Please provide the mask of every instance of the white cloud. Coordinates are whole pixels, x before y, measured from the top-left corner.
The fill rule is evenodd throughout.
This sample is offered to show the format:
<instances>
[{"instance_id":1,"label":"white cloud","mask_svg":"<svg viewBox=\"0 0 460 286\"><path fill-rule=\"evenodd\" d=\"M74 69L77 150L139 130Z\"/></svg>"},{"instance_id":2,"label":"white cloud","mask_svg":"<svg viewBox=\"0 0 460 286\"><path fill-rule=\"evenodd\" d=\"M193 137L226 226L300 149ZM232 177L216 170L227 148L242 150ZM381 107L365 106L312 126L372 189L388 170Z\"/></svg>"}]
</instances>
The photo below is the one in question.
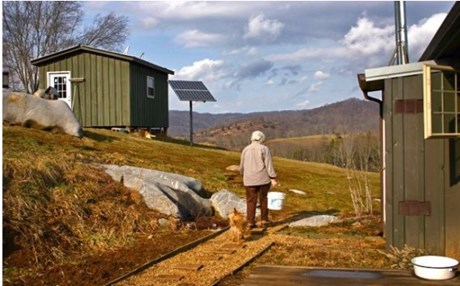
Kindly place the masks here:
<instances>
[{"instance_id":1,"label":"white cloud","mask_svg":"<svg viewBox=\"0 0 460 286\"><path fill-rule=\"evenodd\" d=\"M308 92L312 92L310 93L316 92L318 91L320 87L323 83L324 82L321 81L311 84L308 90Z\"/></svg>"},{"instance_id":2,"label":"white cloud","mask_svg":"<svg viewBox=\"0 0 460 286\"><path fill-rule=\"evenodd\" d=\"M326 79L330 77L330 74L319 70L315 72L314 77L314 78L318 80L322 80Z\"/></svg>"},{"instance_id":3,"label":"white cloud","mask_svg":"<svg viewBox=\"0 0 460 286\"><path fill-rule=\"evenodd\" d=\"M152 17L146 17L141 20L142 26L143 27L147 29L150 29L156 27L159 22L160 21L156 18Z\"/></svg>"},{"instance_id":4,"label":"white cloud","mask_svg":"<svg viewBox=\"0 0 460 286\"><path fill-rule=\"evenodd\" d=\"M244 54L252 56L254 56L258 54L258 49L255 47L243 46L245 47L243 47L226 52L223 54L233 55L237 55Z\"/></svg>"},{"instance_id":5,"label":"white cloud","mask_svg":"<svg viewBox=\"0 0 460 286\"><path fill-rule=\"evenodd\" d=\"M345 34L341 40L335 42L331 41L326 41L318 44L314 47L304 47L290 53L276 54L267 57L273 61L288 61L292 62L309 59L318 59L322 61L327 61L340 59L341 65L347 66L353 62L354 65L362 67L376 65L380 65L387 62L394 50L394 26L386 23L380 26L369 19L363 17L358 19L355 25L351 27L349 31Z\"/></svg>"},{"instance_id":6,"label":"white cloud","mask_svg":"<svg viewBox=\"0 0 460 286\"><path fill-rule=\"evenodd\" d=\"M270 42L276 39L280 35L283 28L284 28L284 24L278 21L279 20L274 20L266 19L263 13L253 16L249 19L248 24L247 31L244 36L245 39L262 41L263 42Z\"/></svg>"},{"instance_id":7,"label":"white cloud","mask_svg":"<svg viewBox=\"0 0 460 286\"><path fill-rule=\"evenodd\" d=\"M446 13L440 13L438 14L433 14L430 18L421 20L418 24L411 25L408 29L409 60L414 61L418 60L426 48L436 32L442 23L446 16Z\"/></svg>"},{"instance_id":8,"label":"white cloud","mask_svg":"<svg viewBox=\"0 0 460 286\"><path fill-rule=\"evenodd\" d=\"M359 66L363 68L381 66L387 64L395 48L395 32L394 25L385 21L381 24L375 23L371 18L361 17L356 22L344 36L342 39L336 42L323 43L318 47L307 47L301 48L289 53L275 54L267 57L274 62L294 62L309 59L331 60L340 59L344 66ZM412 62L417 61L431 40L444 19L447 13L439 13L422 20L418 23L410 26L408 32L409 60Z\"/></svg>"},{"instance_id":9,"label":"white cloud","mask_svg":"<svg viewBox=\"0 0 460 286\"><path fill-rule=\"evenodd\" d=\"M220 60L202 59L204 60L194 62L191 66L186 66L181 68L173 77L174 78L182 79L187 80L205 80L212 81L220 79L227 75L226 68L224 61Z\"/></svg>"},{"instance_id":10,"label":"white cloud","mask_svg":"<svg viewBox=\"0 0 460 286\"><path fill-rule=\"evenodd\" d=\"M269 56L268 59L279 62L280 61L296 62L297 61L312 58L318 58L322 59L327 57L328 58L339 58L344 56L348 52L345 48L337 46L335 47L329 46L331 47L319 48L302 48L295 51L291 53L275 54Z\"/></svg>"},{"instance_id":11,"label":"white cloud","mask_svg":"<svg viewBox=\"0 0 460 286\"><path fill-rule=\"evenodd\" d=\"M394 25L387 25L383 27L377 27L372 20L365 18L361 18L357 20L357 25L351 28L349 32L345 35L341 43L351 52L364 57L376 55L382 52L386 54L391 53L394 49L394 44L388 44L390 43L394 43Z\"/></svg>"},{"instance_id":12,"label":"white cloud","mask_svg":"<svg viewBox=\"0 0 460 286\"><path fill-rule=\"evenodd\" d=\"M182 33L175 37L175 41L178 43L183 45L188 48L205 47L224 41L225 37L219 34L214 34L206 33L196 30L190 30Z\"/></svg>"},{"instance_id":13,"label":"white cloud","mask_svg":"<svg viewBox=\"0 0 460 286\"><path fill-rule=\"evenodd\" d=\"M308 100L306 100L302 102L296 104L296 107L299 109L307 109L309 107L310 103L310 101Z\"/></svg>"},{"instance_id":14,"label":"white cloud","mask_svg":"<svg viewBox=\"0 0 460 286\"><path fill-rule=\"evenodd\" d=\"M247 55L254 56L258 54L258 52L257 48L253 47L252 47L248 49L246 53Z\"/></svg>"},{"instance_id":15,"label":"white cloud","mask_svg":"<svg viewBox=\"0 0 460 286\"><path fill-rule=\"evenodd\" d=\"M166 20L175 20L173 21L184 20L197 19L209 17L213 18L220 17L231 17L244 11L244 3L240 5L229 2L198 1L197 1L140 1L136 3L139 5L137 11L147 11L156 15L156 17Z\"/></svg>"},{"instance_id":16,"label":"white cloud","mask_svg":"<svg viewBox=\"0 0 460 286\"><path fill-rule=\"evenodd\" d=\"M304 75L306 76L302 76L299 80L300 83L302 83L308 80L308 76Z\"/></svg>"}]
</instances>

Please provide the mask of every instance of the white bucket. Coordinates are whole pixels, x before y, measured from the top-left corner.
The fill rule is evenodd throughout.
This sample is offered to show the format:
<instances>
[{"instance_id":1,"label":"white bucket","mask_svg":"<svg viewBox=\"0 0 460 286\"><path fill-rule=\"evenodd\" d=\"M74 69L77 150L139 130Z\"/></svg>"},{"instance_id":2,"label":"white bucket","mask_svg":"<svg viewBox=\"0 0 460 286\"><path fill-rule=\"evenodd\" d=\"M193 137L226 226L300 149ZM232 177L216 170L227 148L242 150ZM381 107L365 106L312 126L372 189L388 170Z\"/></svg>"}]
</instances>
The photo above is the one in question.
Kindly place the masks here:
<instances>
[{"instance_id":1,"label":"white bucket","mask_svg":"<svg viewBox=\"0 0 460 286\"><path fill-rule=\"evenodd\" d=\"M279 192L268 192L267 198L268 200L268 209L273 210L281 210L283 207L283 205L285 197L285 193Z\"/></svg>"}]
</instances>

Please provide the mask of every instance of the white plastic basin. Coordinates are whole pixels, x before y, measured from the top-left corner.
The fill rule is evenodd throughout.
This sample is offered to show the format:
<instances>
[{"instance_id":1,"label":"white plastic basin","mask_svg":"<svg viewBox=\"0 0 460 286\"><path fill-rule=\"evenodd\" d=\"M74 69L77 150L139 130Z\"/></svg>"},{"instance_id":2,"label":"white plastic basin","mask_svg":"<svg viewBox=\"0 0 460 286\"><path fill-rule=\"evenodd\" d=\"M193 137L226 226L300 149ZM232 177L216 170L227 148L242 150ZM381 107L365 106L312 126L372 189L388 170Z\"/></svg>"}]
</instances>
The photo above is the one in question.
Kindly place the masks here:
<instances>
[{"instance_id":1,"label":"white plastic basin","mask_svg":"<svg viewBox=\"0 0 460 286\"><path fill-rule=\"evenodd\" d=\"M420 256L412 259L411 261L414 267L414 271L415 275L421 278L432 280L446 280L455 277L459 262L453 258L441 256Z\"/></svg>"}]
</instances>

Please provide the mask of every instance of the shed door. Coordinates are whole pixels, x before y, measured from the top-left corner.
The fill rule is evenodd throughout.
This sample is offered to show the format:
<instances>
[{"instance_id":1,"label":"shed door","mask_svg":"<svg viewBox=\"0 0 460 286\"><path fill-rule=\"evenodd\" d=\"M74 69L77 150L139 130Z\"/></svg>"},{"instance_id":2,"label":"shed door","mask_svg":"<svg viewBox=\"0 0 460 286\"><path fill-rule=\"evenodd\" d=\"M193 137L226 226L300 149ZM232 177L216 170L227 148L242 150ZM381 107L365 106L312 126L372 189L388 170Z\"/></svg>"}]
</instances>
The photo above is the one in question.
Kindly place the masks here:
<instances>
[{"instance_id":1,"label":"shed door","mask_svg":"<svg viewBox=\"0 0 460 286\"><path fill-rule=\"evenodd\" d=\"M71 82L69 81L70 77L70 72L51 72L53 73L48 73L48 86L52 86L52 87L56 88L58 95L58 99L64 101L72 108L71 86Z\"/></svg>"}]
</instances>

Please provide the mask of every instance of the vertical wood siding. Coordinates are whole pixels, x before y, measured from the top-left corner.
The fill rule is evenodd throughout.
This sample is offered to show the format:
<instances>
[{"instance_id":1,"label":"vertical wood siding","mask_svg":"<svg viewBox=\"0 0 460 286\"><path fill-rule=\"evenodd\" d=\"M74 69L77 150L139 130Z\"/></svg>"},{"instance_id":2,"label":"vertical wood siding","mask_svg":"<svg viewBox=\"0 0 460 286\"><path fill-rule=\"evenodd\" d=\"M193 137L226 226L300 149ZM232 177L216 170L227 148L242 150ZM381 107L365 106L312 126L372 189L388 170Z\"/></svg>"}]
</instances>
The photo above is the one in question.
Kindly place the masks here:
<instances>
[{"instance_id":1,"label":"vertical wood siding","mask_svg":"<svg viewBox=\"0 0 460 286\"><path fill-rule=\"evenodd\" d=\"M168 74L150 69L141 65L133 64L131 66L131 121L133 122L133 126L142 127L168 127L169 123L168 110L169 110L168 101ZM154 77L155 98L147 98L147 76Z\"/></svg>"},{"instance_id":2,"label":"vertical wood siding","mask_svg":"<svg viewBox=\"0 0 460 286\"><path fill-rule=\"evenodd\" d=\"M455 258L460 261L460 224L459 220L460 216L460 182L455 179L459 176L458 164L460 157L460 138L454 138L456 139L442 140L445 142L444 146L444 150L448 150L444 154L444 158L447 163L446 170L449 169L447 173L451 176L445 176L446 193L445 198L445 208L446 212L445 219L445 228L446 246L445 244L446 251L445 255Z\"/></svg>"},{"instance_id":3,"label":"vertical wood siding","mask_svg":"<svg viewBox=\"0 0 460 286\"><path fill-rule=\"evenodd\" d=\"M403 141L404 155L405 195L404 200L424 201L424 188L423 181L424 167L423 153L424 145L423 112L419 113L408 113L402 114L403 118ZM405 223L406 234L412 234L406 236L406 243L409 245L425 245L424 240L424 235L425 231L424 224L425 216L406 216ZM419 76L402 77L402 92L404 100L408 100L421 98L421 93L423 85L422 78Z\"/></svg>"},{"instance_id":4,"label":"vertical wood siding","mask_svg":"<svg viewBox=\"0 0 460 286\"><path fill-rule=\"evenodd\" d=\"M384 103L384 113L386 142L386 188L387 200L385 205L387 214L387 218L385 227L387 243L402 249L405 245L426 249L433 253L444 255L445 251L445 199L444 195L446 189L445 180L447 169L443 167L447 164L444 154L449 151L445 148L445 140L441 139L429 140L424 140L423 133L423 113L415 113L395 112L395 102L399 100L423 99L423 85L421 75L389 79L385 80ZM429 201L431 205L431 216L417 215L400 215L398 206L401 201Z\"/></svg>"}]
</instances>

